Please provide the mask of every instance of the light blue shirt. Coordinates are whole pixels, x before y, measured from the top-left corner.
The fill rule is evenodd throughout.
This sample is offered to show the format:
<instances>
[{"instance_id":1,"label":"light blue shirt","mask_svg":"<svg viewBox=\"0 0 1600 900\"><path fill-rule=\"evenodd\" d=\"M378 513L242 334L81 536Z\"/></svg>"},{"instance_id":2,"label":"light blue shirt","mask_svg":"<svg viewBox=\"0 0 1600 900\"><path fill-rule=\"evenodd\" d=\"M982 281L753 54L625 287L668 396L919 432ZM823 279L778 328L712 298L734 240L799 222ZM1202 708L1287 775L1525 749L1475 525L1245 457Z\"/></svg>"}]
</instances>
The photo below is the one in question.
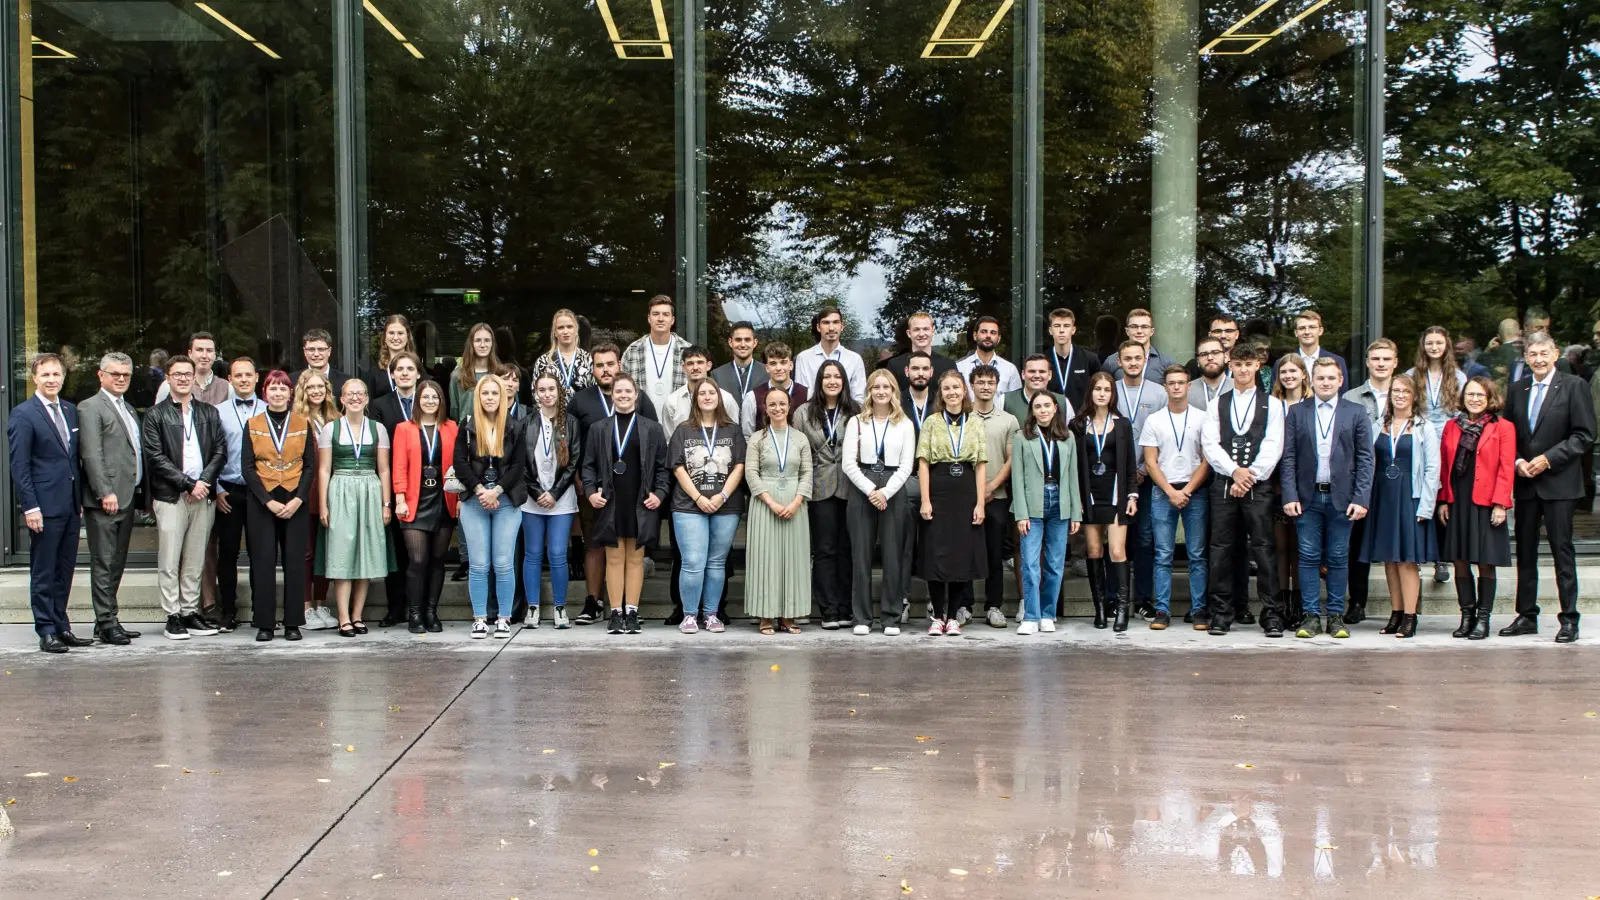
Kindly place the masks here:
<instances>
[{"instance_id":1,"label":"light blue shirt","mask_svg":"<svg viewBox=\"0 0 1600 900\"><path fill-rule=\"evenodd\" d=\"M248 406L236 402L239 398L230 390L228 399L215 405L220 418L227 448L224 468L219 478L220 482L238 485L243 483L241 462L242 444L248 421L253 417L267 410L267 404L255 396L250 397Z\"/></svg>"}]
</instances>

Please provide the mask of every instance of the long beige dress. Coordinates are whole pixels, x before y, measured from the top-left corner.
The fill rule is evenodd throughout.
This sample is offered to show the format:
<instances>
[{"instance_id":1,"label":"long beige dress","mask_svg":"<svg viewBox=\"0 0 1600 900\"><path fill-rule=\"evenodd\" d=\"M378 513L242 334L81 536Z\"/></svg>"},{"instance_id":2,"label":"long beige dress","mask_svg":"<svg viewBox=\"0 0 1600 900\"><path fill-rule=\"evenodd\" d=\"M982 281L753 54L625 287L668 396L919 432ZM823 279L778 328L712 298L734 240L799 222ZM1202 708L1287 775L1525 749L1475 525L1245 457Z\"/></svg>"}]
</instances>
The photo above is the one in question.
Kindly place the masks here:
<instances>
[{"instance_id":1,"label":"long beige dress","mask_svg":"<svg viewBox=\"0 0 1600 900\"><path fill-rule=\"evenodd\" d=\"M809 500L812 492L812 458L809 440L799 429L787 429L788 450L783 472L779 470L780 453L784 445L784 431L774 435L768 428L756 432L748 443L744 476L752 497L748 524L745 606L746 615L762 618L793 618L809 615L812 603L809 523L806 507L803 503L794 517L786 521L777 517L759 497L765 491L781 506L791 502L797 494Z\"/></svg>"}]
</instances>

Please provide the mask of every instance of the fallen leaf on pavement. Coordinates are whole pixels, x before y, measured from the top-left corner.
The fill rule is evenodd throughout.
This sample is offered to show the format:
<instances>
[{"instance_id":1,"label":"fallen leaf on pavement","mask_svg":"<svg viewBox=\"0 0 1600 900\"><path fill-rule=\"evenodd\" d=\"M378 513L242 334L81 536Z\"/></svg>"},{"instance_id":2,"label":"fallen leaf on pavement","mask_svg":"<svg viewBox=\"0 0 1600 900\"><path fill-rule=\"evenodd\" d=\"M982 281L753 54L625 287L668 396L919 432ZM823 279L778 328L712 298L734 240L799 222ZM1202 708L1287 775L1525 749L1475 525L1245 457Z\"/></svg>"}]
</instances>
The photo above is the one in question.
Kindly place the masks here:
<instances>
[{"instance_id":1,"label":"fallen leaf on pavement","mask_svg":"<svg viewBox=\"0 0 1600 900\"><path fill-rule=\"evenodd\" d=\"M591 783L603 791L609 780L605 774L594 774L591 779Z\"/></svg>"},{"instance_id":2,"label":"fallen leaf on pavement","mask_svg":"<svg viewBox=\"0 0 1600 900\"><path fill-rule=\"evenodd\" d=\"M552 748L547 748L542 750L543 755L550 755L556 753L556 749Z\"/></svg>"},{"instance_id":3,"label":"fallen leaf on pavement","mask_svg":"<svg viewBox=\"0 0 1600 900\"><path fill-rule=\"evenodd\" d=\"M919 735L914 738L919 742L925 742L933 739L931 736Z\"/></svg>"},{"instance_id":4,"label":"fallen leaf on pavement","mask_svg":"<svg viewBox=\"0 0 1600 900\"><path fill-rule=\"evenodd\" d=\"M1252 769L1256 767L1253 764L1247 763L1238 763L1234 765L1236 768L1247 769Z\"/></svg>"},{"instance_id":5,"label":"fallen leaf on pavement","mask_svg":"<svg viewBox=\"0 0 1600 900\"><path fill-rule=\"evenodd\" d=\"M597 848L592 848L587 853L592 857L597 857L599 852Z\"/></svg>"},{"instance_id":6,"label":"fallen leaf on pavement","mask_svg":"<svg viewBox=\"0 0 1600 900\"><path fill-rule=\"evenodd\" d=\"M319 783L331 783L331 779L322 778L318 778L317 781Z\"/></svg>"},{"instance_id":7,"label":"fallen leaf on pavement","mask_svg":"<svg viewBox=\"0 0 1600 900\"><path fill-rule=\"evenodd\" d=\"M676 766L676 762L658 762L658 769L664 769Z\"/></svg>"},{"instance_id":8,"label":"fallen leaf on pavement","mask_svg":"<svg viewBox=\"0 0 1600 900\"><path fill-rule=\"evenodd\" d=\"M914 889L909 885L907 880L903 879L900 886L901 892L903 894L910 894L914 892Z\"/></svg>"},{"instance_id":9,"label":"fallen leaf on pavement","mask_svg":"<svg viewBox=\"0 0 1600 900\"><path fill-rule=\"evenodd\" d=\"M76 776L65 776L63 779L64 782L69 783L73 783L79 780Z\"/></svg>"},{"instance_id":10,"label":"fallen leaf on pavement","mask_svg":"<svg viewBox=\"0 0 1600 900\"><path fill-rule=\"evenodd\" d=\"M924 750L925 755L934 756L938 755L940 751L937 749Z\"/></svg>"},{"instance_id":11,"label":"fallen leaf on pavement","mask_svg":"<svg viewBox=\"0 0 1600 900\"><path fill-rule=\"evenodd\" d=\"M345 745L345 752L350 753L356 752L353 745Z\"/></svg>"},{"instance_id":12,"label":"fallen leaf on pavement","mask_svg":"<svg viewBox=\"0 0 1600 900\"><path fill-rule=\"evenodd\" d=\"M31 778L46 777L49 773L43 771L37 772L28 773L23 777Z\"/></svg>"},{"instance_id":13,"label":"fallen leaf on pavement","mask_svg":"<svg viewBox=\"0 0 1600 900\"><path fill-rule=\"evenodd\" d=\"M948 870L951 875L962 877L969 874L966 870L958 868L952 868Z\"/></svg>"},{"instance_id":14,"label":"fallen leaf on pavement","mask_svg":"<svg viewBox=\"0 0 1600 900\"><path fill-rule=\"evenodd\" d=\"M218 877L227 877L233 874L231 871L221 871L217 873Z\"/></svg>"},{"instance_id":15,"label":"fallen leaf on pavement","mask_svg":"<svg viewBox=\"0 0 1600 900\"><path fill-rule=\"evenodd\" d=\"M592 865L589 870L592 873L598 873L599 869L598 865Z\"/></svg>"}]
</instances>

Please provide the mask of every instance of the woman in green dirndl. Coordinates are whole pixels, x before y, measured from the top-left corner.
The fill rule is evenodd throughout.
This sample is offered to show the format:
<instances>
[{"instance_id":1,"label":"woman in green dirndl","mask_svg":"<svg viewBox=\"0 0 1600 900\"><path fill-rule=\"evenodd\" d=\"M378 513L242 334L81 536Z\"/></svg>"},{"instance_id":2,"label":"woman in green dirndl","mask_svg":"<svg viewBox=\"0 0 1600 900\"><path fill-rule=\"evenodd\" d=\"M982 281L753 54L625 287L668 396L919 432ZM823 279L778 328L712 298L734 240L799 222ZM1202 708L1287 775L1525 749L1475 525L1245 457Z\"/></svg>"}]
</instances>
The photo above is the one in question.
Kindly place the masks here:
<instances>
[{"instance_id":1,"label":"woman in green dirndl","mask_svg":"<svg viewBox=\"0 0 1600 900\"><path fill-rule=\"evenodd\" d=\"M317 572L332 580L341 637L351 637L368 632L362 617L370 580L384 578L396 565L385 529L391 517L390 445L387 431L364 415L369 389L360 379L350 379L341 387L344 415L323 425L318 439L319 481L324 499Z\"/></svg>"}]
</instances>

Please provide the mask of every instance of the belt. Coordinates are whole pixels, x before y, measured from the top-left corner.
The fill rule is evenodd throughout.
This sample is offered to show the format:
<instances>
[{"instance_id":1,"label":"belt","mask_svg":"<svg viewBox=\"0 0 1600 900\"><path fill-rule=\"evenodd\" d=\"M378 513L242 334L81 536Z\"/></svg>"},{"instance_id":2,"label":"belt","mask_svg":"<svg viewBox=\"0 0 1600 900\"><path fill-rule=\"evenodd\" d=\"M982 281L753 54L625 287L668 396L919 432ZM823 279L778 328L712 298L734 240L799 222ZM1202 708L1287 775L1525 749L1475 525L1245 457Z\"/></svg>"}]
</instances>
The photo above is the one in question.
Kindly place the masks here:
<instances>
[{"instance_id":1,"label":"belt","mask_svg":"<svg viewBox=\"0 0 1600 900\"><path fill-rule=\"evenodd\" d=\"M1333 488L1332 482L1317 482L1315 486L1318 493L1331 493Z\"/></svg>"}]
</instances>

